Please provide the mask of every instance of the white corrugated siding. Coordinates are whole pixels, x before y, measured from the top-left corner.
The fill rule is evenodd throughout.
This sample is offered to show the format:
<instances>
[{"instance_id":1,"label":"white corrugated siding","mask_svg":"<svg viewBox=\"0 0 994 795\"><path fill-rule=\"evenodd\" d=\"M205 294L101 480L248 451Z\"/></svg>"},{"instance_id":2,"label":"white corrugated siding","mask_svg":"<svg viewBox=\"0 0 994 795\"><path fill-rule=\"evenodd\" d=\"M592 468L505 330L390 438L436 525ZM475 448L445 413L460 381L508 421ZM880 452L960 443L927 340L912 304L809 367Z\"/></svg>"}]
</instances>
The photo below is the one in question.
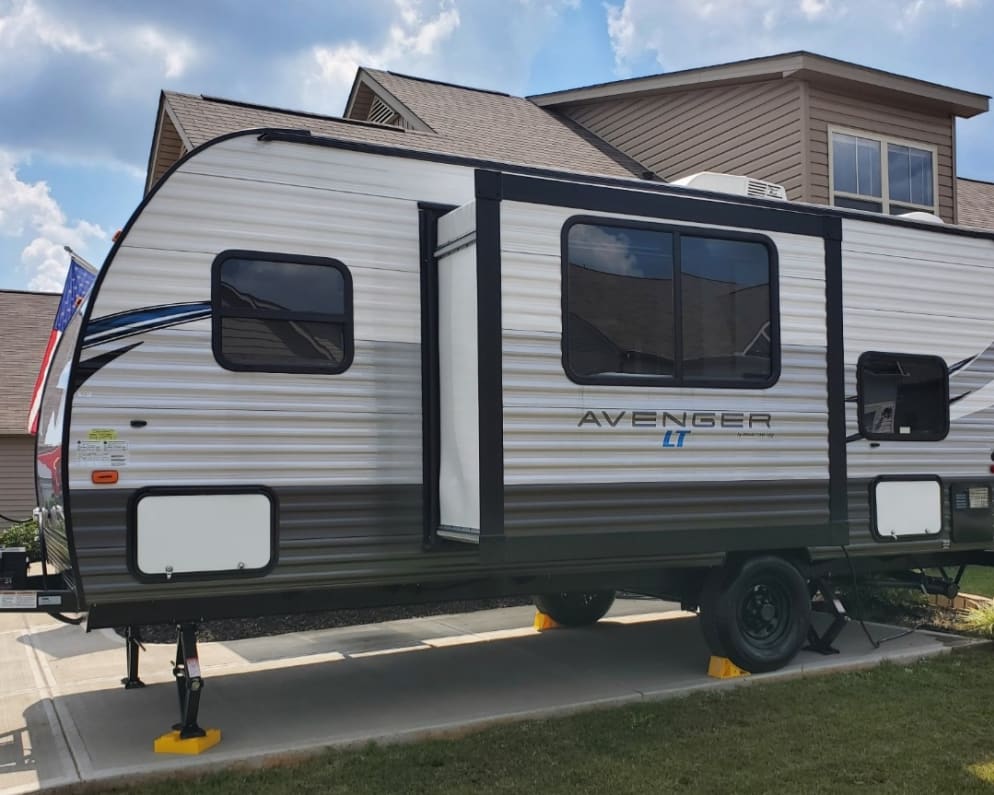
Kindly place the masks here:
<instances>
[{"instance_id":1,"label":"white corrugated siding","mask_svg":"<svg viewBox=\"0 0 994 795\"><path fill-rule=\"evenodd\" d=\"M994 241L925 230L847 219L843 221L843 275L845 324L846 395L856 396L856 364L861 353L872 350L941 356L951 365L982 353L994 343ZM939 442L882 442L874 448L862 438L847 445L849 478L872 478L882 474L923 474L988 478L991 452L994 448L994 410L978 411L960 419L954 403L949 437ZM847 403L847 434L858 434L856 402ZM954 397L961 391L956 388L958 377L953 375L951 392ZM977 378L970 374L970 389L978 388Z\"/></svg>"},{"instance_id":2,"label":"white corrugated siding","mask_svg":"<svg viewBox=\"0 0 994 795\"><path fill-rule=\"evenodd\" d=\"M580 386L567 378L561 364L561 229L569 218L580 213L570 209L505 202L501 206L503 360L505 481L509 485L534 483L712 481L792 479L827 479L827 410L825 386L825 307L824 254L822 240L784 234L770 234L779 252L782 362L782 377L772 389L682 389L628 386ZM741 437L736 429L696 429L684 449L663 449L663 428L632 427L630 419L616 428L577 426L586 409L605 410L692 411L768 412L774 415L773 437Z\"/></svg>"},{"instance_id":3,"label":"white corrugated siding","mask_svg":"<svg viewBox=\"0 0 994 795\"><path fill-rule=\"evenodd\" d=\"M202 321L88 349L85 358L141 339L142 344L93 375L74 400L71 446L94 429L113 428L130 447L119 487L182 484L415 484L421 481L420 296L417 200L457 202L472 199L472 170L421 161L238 138L205 149L165 182L132 227L98 293L92 317L167 303L210 300L210 265L216 255L231 248L335 258L349 267L354 283L355 363L342 375L230 372L217 365L211 350L210 321ZM71 459L71 486L88 489L90 466ZM148 421L143 429L130 428L132 418Z\"/></svg>"}]
</instances>

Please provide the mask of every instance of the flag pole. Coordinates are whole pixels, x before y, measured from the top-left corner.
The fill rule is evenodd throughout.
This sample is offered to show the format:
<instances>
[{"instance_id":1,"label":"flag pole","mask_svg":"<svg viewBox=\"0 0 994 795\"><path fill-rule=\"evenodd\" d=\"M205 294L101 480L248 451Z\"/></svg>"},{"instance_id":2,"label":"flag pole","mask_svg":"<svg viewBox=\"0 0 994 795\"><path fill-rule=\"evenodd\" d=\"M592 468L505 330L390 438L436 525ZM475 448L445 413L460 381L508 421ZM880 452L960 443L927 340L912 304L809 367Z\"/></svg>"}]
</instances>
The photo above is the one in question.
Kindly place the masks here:
<instances>
[{"instance_id":1,"label":"flag pole","mask_svg":"<svg viewBox=\"0 0 994 795\"><path fill-rule=\"evenodd\" d=\"M70 254L71 257L76 259L79 264L93 274L96 274L97 268L95 267L84 258L73 250L70 246L64 245L63 247L66 252Z\"/></svg>"},{"instance_id":2,"label":"flag pole","mask_svg":"<svg viewBox=\"0 0 994 795\"><path fill-rule=\"evenodd\" d=\"M96 280L96 271L86 260L79 256L68 246L63 247L70 255L70 261L66 276L66 280L35 384L28 416L28 433L34 436L37 432L43 393L57 344Z\"/></svg>"}]
</instances>

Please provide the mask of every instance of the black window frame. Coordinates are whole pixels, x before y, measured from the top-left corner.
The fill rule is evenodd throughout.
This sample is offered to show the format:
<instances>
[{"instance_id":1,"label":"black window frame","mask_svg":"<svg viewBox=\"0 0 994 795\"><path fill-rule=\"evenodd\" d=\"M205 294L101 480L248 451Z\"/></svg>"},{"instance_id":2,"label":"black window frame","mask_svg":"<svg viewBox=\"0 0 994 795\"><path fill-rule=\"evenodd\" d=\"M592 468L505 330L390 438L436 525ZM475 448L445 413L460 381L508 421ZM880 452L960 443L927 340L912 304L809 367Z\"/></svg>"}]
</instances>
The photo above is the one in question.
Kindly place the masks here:
<instances>
[{"instance_id":1,"label":"black window frame","mask_svg":"<svg viewBox=\"0 0 994 795\"><path fill-rule=\"evenodd\" d=\"M776 245L770 237L756 233L649 222L600 216L578 215L565 220L561 232L561 360L564 372L571 381L580 385L603 385L682 388L750 389L754 390L769 389L778 382L781 374L781 363L779 261ZM673 269L674 375L602 374L588 376L577 373L570 368L567 323L569 305L568 280L569 259L568 252L568 236L572 226L584 224L670 233L673 238ZM680 238L681 233L691 237L758 243L767 249L769 266L770 328L770 377L764 380L689 378L681 372L683 359L683 313L682 270Z\"/></svg>"},{"instance_id":2,"label":"black window frame","mask_svg":"<svg viewBox=\"0 0 994 795\"><path fill-rule=\"evenodd\" d=\"M333 375L342 374L351 367L354 357L354 325L353 282L351 272L345 264L337 259L324 257L249 250L226 250L216 256L211 267L212 351L215 359L223 369L238 372L254 372ZM224 311L221 306L220 293L222 286L221 274L223 263L232 259L260 261L329 267L338 271L342 275L344 292L343 299L344 313L308 313L272 310L260 310L256 312L236 311ZM233 317L324 323L342 323L343 353L341 361L334 366L322 367L289 364L280 367L271 362L255 365L231 361L224 353L222 346L222 320Z\"/></svg>"},{"instance_id":3,"label":"black window frame","mask_svg":"<svg viewBox=\"0 0 994 795\"><path fill-rule=\"evenodd\" d=\"M861 353L857 361L856 374L856 406L858 431L863 438L870 441L919 442L932 442L944 440L950 432L949 371L948 365L943 357L934 355L872 350ZM940 432L902 434L895 431L888 433L876 433L867 428L864 423L864 391L862 387L867 358L874 356L887 356L930 361L941 364L943 375L942 379L943 391L944 425Z\"/></svg>"}]
</instances>

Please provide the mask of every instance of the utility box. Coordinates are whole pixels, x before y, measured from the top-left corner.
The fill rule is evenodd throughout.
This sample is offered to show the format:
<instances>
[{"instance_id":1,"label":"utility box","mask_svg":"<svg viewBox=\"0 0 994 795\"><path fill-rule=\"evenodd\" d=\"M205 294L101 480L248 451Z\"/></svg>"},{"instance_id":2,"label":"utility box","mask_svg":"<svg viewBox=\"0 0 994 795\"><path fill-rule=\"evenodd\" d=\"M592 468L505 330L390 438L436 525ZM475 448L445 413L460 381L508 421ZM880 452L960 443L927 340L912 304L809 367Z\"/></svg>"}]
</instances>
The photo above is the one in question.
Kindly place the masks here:
<instances>
[{"instance_id":1,"label":"utility box","mask_svg":"<svg viewBox=\"0 0 994 795\"><path fill-rule=\"evenodd\" d=\"M0 591L7 590L18 590L26 587L28 561L27 550L23 547L0 548Z\"/></svg>"}]
</instances>

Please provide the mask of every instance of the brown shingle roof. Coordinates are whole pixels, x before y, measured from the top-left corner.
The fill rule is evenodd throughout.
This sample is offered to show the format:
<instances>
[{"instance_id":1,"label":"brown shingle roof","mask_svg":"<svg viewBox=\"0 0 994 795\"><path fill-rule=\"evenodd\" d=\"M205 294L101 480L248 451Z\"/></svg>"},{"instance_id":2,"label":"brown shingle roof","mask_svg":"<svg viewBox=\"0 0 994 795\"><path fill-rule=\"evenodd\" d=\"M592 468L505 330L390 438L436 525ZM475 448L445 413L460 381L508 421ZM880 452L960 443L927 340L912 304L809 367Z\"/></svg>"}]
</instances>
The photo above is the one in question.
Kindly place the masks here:
<instances>
[{"instance_id":1,"label":"brown shingle roof","mask_svg":"<svg viewBox=\"0 0 994 795\"><path fill-rule=\"evenodd\" d=\"M59 294L0 291L0 365L2 372L0 379L0 434L25 434L29 408L35 382L60 298Z\"/></svg>"},{"instance_id":2,"label":"brown shingle roof","mask_svg":"<svg viewBox=\"0 0 994 795\"><path fill-rule=\"evenodd\" d=\"M571 121L555 113L541 109L527 99L494 92L466 88L365 68L359 73L366 72L453 147L453 152L471 157L510 163L617 176L642 175L643 167Z\"/></svg>"},{"instance_id":3,"label":"brown shingle roof","mask_svg":"<svg viewBox=\"0 0 994 795\"><path fill-rule=\"evenodd\" d=\"M957 178L957 221L959 225L988 229L994 230L994 183L962 178Z\"/></svg>"},{"instance_id":4,"label":"brown shingle roof","mask_svg":"<svg viewBox=\"0 0 994 795\"><path fill-rule=\"evenodd\" d=\"M260 127L303 129L341 139L512 164L624 177L642 174L642 167L570 121L542 109L521 98L446 85L370 70L395 96L431 127L431 131L409 130L208 97L164 91L164 100L193 147L229 132Z\"/></svg>"}]
</instances>

